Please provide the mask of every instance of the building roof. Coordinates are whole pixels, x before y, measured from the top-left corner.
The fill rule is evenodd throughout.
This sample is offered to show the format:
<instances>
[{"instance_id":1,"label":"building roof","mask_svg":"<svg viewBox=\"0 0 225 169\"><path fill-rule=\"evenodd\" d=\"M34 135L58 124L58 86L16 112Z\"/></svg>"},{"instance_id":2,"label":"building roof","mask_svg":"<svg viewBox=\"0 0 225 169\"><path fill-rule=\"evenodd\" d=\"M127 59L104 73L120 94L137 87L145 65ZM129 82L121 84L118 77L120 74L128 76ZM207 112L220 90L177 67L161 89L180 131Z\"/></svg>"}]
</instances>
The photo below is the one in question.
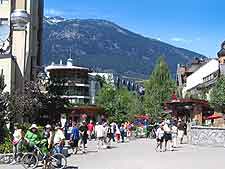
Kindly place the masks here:
<instances>
[{"instance_id":1,"label":"building roof","mask_svg":"<svg viewBox=\"0 0 225 169\"><path fill-rule=\"evenodd\" d=\"M217 54L218 57L221 58L219 57L225 56L225 49L223 47Z\"/></svg>"},{"instance_id":2,"label":"building roof","mask_svg":"<svg viewBox=\"0 0 225 169\"><path fill-rule=\"evenodd\" d=\"M225 40L221 45L221 50L217 53L218 57L220 57L225 56Z\"/></svg>"},{"instance_id":3,"label":"building roof","mask_svg":"<svg viewBox=\"0 0 225 169\"><path fill-rule=\"evenodd\" d=\"M81 70L85 70L89 71L89 68L74 66L62 65L58 65L52 64L54 65L50 65L46 67L47 72L48 71L53 70L61 70L65 69L63 70L67 69L65 70L72 69L77 70L77 69Z\"/></svg>"},{"instance_id":4,"label":"building roof","mask_svg":"<svg viewBox=\"0 0 225 169\"><path fill-rule=\"evenodd\" d=\"M200 84L204 83L203 78L206 77L211 74L219 70L219 64L217 60L213 59L211 60L207 63L202 66L197 70L189 76L188 75L187 80L186 87L184 87L183 91L187 91L196 87Z\"/></svg>"}]
</instances>

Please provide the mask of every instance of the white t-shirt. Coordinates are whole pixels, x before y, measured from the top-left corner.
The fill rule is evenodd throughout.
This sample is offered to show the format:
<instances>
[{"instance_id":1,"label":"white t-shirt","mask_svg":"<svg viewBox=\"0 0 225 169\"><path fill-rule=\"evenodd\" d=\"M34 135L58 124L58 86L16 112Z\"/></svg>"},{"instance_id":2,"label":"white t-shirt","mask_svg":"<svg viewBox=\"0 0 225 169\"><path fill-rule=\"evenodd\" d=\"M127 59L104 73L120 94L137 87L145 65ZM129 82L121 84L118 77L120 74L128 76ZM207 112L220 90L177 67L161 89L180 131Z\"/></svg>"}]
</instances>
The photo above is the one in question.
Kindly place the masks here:
<instances>
[{"instance_id":1,"label":"white t-shirt","mask_svg":"<svg viewBox=\"0 0 225 169\"><path fill-rule=\"evenodd\" d=\"M164 130L163 130L159 127L156 132L156 138L161 139L164 135Z\"/></svg>"},{"instance_id":2,"label":"white t-shirt","mask_svg":"<svg viewBox=\"0 0 225 169\"><path fill-rule=\"evenodd\" d=\"M171 131L170 126L169 128L168 124L165 124L163 128L166 133L170 133Z\"/></svg>"},{"instance_id":3,"label":"white t-shirt","mask_svg":"<svg viewBox=\"0 0 225 169\"><path fill-rule=\"evenodd\" d=\"M104 137L104 127L101 125L96 125L95 128L96 136L97 138Z\"/></svg>"},{"instance_id":4,"label":"white t-shirt","mask_svg":"<svg viewBox=\"0 0 225 169\"><path fill-rule=\"evenodd\" d=\"M65 138L64 134L62 130L58 129L55 133L54 138L54 144L59 144L62 140L66 139Z\"/></svg>"}]
</instances>

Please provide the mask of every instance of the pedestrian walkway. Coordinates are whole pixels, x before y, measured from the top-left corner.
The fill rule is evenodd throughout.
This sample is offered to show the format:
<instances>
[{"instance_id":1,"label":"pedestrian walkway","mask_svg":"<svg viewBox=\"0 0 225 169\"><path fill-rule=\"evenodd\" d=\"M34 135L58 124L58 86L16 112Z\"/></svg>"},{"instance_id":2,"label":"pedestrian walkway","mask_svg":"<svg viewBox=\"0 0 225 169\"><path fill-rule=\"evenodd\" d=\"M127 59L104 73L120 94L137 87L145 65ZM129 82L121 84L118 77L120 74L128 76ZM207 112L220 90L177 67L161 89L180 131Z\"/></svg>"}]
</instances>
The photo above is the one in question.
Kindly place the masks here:
<instances>
[{"instance_id":1,"label":"pedestrian walkway","mask_svg":"<svg viewBox=\"0 0 225 169\"><path fill-rule=\"evenodd\" d=\"M185 144L176 149L176 151L172 152L155 152L155 140L143 139L137 139L129 143L113 144L113 149L103 149L96 153L96 143L94 142L88 144L88 152L85 154L80 153L77 155L73 155L68 158L68 163L71 168L76 169L78 166L78 169L172 169L212 169L216 167L216 169L224 169L223 163L225 155L225 149L221 147L198 147L190 145ZM14 169L16 166L0 166L0 168L9 169ZM16 169L21 169L23 168L18 166Z\"/></svg>"}]
</instances>

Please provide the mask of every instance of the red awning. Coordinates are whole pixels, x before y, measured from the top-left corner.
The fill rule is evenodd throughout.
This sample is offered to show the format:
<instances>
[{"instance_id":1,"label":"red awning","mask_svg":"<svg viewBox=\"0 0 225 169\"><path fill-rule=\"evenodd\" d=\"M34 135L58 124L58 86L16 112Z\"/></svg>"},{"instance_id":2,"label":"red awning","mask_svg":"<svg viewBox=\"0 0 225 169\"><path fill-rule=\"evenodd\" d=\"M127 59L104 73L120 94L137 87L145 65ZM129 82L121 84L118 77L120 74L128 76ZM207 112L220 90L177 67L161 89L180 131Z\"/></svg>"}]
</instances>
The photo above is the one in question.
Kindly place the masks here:
<instances>
[{"instance_id":1,"label":"red awning","mask_svg":"<svg viewBox=\"0 0 225 169\"><path fill-rule=\"evenodd\" d=\"M222 118L224 117L220 115L216 115L214 114L212 115L207 117L208 120L217 119Z\"/></svg>"}]
</instances>

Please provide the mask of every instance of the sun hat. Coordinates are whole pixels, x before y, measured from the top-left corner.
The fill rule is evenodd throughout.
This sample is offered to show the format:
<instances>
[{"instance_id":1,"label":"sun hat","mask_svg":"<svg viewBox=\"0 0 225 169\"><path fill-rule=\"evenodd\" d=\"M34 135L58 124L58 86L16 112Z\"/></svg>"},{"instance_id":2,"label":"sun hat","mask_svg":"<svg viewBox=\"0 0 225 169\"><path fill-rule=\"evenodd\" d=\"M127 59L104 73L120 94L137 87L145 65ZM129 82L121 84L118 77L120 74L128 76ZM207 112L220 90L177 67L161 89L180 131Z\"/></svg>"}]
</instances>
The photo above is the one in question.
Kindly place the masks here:
<instances>
[{"instance_id":1,"label":"sun hat","mask_svg":"<svg viewBox=\"0 0 225 169\"><path fill-rule=\"evenodd\" d=\"M30 128L31 129L36 128L34 129L38 129L37 125L36 124L32 124Z\"/></svg>"},{"instance_id":2,"label":"sun hat","mask_svg":"<svg viewBox=\"0 0 225 169\"><path fill-rule=\"evenodd\" d=\"M48 129L52 127L50 126L52 125L48 124L44 127Z\"/></svg>"}]
</instances>

